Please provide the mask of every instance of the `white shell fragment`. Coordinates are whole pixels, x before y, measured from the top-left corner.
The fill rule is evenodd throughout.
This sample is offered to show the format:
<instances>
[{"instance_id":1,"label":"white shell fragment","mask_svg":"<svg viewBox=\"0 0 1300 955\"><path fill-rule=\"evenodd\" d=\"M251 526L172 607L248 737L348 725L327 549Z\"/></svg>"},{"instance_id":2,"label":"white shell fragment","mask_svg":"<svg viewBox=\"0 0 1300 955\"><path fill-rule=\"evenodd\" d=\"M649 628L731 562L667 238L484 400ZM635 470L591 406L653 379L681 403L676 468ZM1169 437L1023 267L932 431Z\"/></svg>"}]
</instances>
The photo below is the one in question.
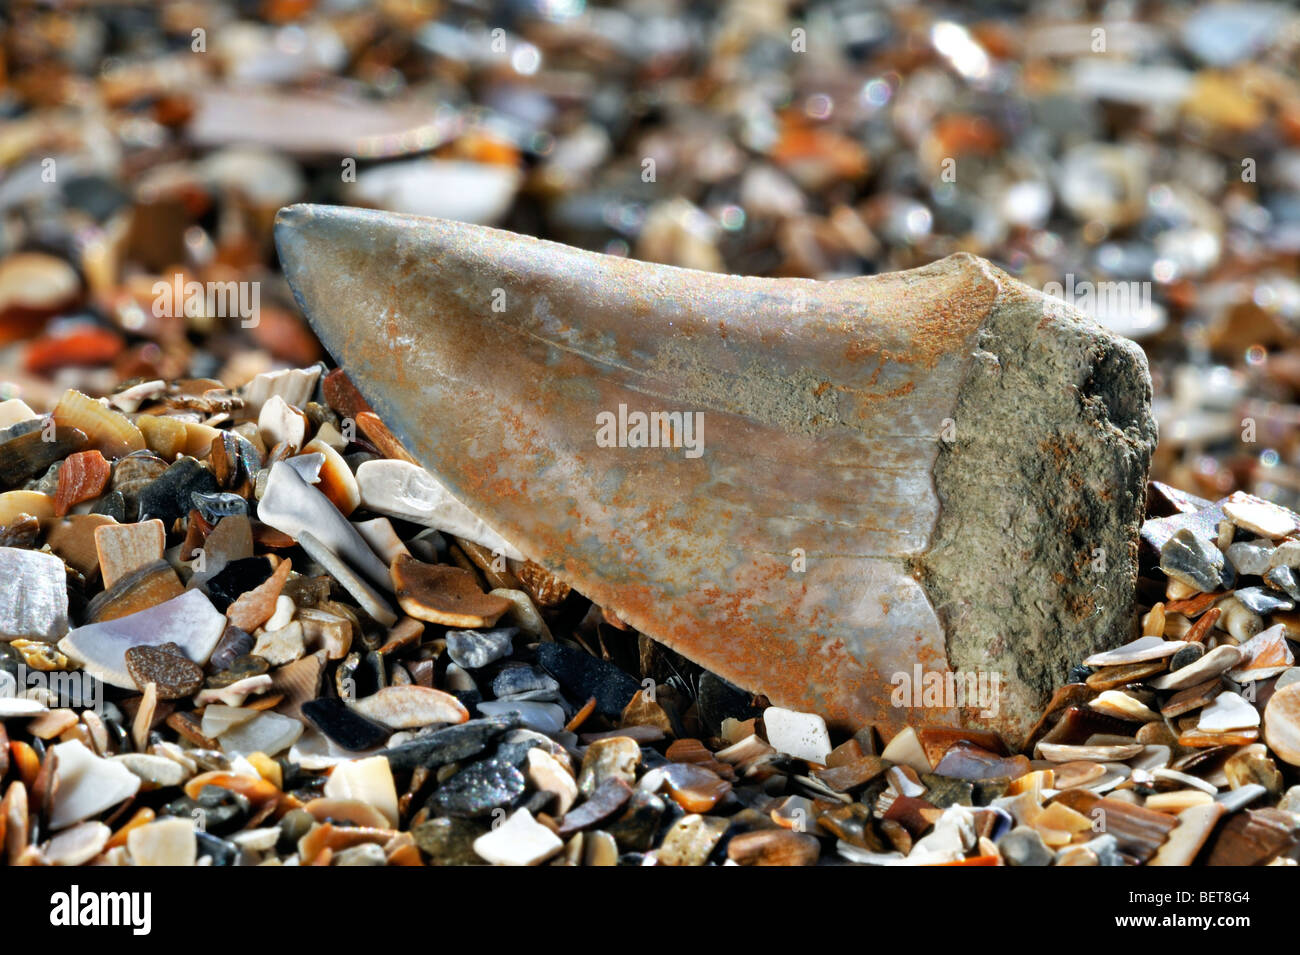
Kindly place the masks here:
<instances>
[{"instance_id":1,"label":"white shell fragment","mask_svg":"<svg viewBox=\"0 0 1300 955\"><path fill-rule=\"evenodd\" d=\"M324 795L329 798L358 800L375 808L395 827L398 823L398 798L389 762L383 755L341 762L335 766L324 786Z\"/></svg>"},{"instance_id":2,"label":"white shell fragment","mask_svg":"<svg viewBox=\"0 0 1300 955\"><path fill-rule=\"evenodd\" d=\"M1108 666L1141 662L1172 656L1188 644L1184 641L1166 640L1156 636L1145 636L1114 649L1094 654L1084 659L1083 664L1090 667Z\"/></svg>"},{"instance_id":3,"label":"white shell fragment","mask_svg":"<svg viewBox=\"0 0 1300 955\"><path fill-rule=\"evenodd\" d=\"M1197 727L1199 731L1211 733L1259 727L1261 719L1260 714L1257 709L1238 694L1230 692L1222 692L1201 711Z\"/></svg>"},{"instance_id":4,"label":"white shell fragment","mask_svg":"<svg viewBox=\"0 0 1300 955\"><path fill-rule=\"evenodd\" d=\"M1271 539L1281 538L1297 530L1296 522L1290 513L1274 504L1237 492L1223 503L1223 513L1236 525L1260 536Z\"/></svg>"},{"instance_id":5,"label":"white shell fragment","mask_svg":"<svg viewBox=\"0 0 1300 955\"><path fill-rule=\"evenodd\" d=\"M144 645L155 646L170 642L178 645L185 656L199 665L206 664L226 627L226 617L215 609L205 594L196 589L137 613L73 629L57 644L60 650L82 666L87 672L106 683L125 689L138 689L126 670L124 654L129 647Z\"/></svg>"},{"instance_id":6,"label":"white shell fragment","mask_svg":"<svg viewBox=\"0 0 1300 955\"><path fill-rule=\"evenodd\" d=\"M304 415L277 395L273 395L265 403L260 410L257 421L260 435L267 447L271 448L283 442L295 449L301 449L305 443L307 423Z\"/></svg>"},{"instance_id":7,"label":"white shell fragment","mask_svg":"<svg viewBox=\"0 0 1300 955\"><path fill-rule=\"evenodd\" d=\"M259 752L272 757L293 745L302 734L304 727L300 721L271 711L264 711L223 733L220 740L223 751L230 754L246 755Z\"/></svg>"},{"instance_id":8,"label":"white shell fragment","mask_svg":"<svg viewBox=\"0 0 1300 955\"><path fill-rule=\"evenodd\" d=\"M474 852L490 864L512 866L527 866L540 864L563 849L564 844L554 832L536 821L526 808L521 808L509 817L506 821L474 841L473 846Z\"/></svg>"},{"instance_id":9,"label":"white shell fragment","mask_svg":"<svg viewBox=\"0 0 1300 955\"><path fill-rule=\"evenodd\" d=\"M250 696L266 692L273 686L273 679L268 673L239 680L224 687L202 689L194 697L195 706L205 706L211 703L219 703L238 708Z\"/></svg>"},{"instance_id":10,"label":"white shell fragment","mask_svg":"<svg viewBox=\"0 0 1300 955\"><path fill-rule=\"evenodd\" d=\"M264 494L258 505L258 517L265 523L299 541L304 532L309 532L335 554L354 567L373 583L383 589L391 588L388 567L379 560L364 539L322 492L308 483L286 462L280 461L272 465Z\"/></svg>"},{"instance_id":11,"label":"white shell fragment","mask_svg":"<svg viewBox=\"0 0 1300 955\"><path fill-rule=\"evenodd\" d=\"M135 795L140 786L140 779L123 765L96 755L77 739L54 746L55 766L50 823L51 830L59 830L89 818Z\"/></svg>"},{"instance_id":12,"label":"white shell fragment","mask_svg":"<svg viewBox=\"0 0 1300 955\"><path fill-rule=\"evenodd\" d=\"M127 753L110 757L112 761L119 763L146 783L160 787L179 786L191 775L182 764L166 756L138 753Z\"/></svg>"},{"instance_id":13,"label":"white shell fragment","mask_svg":"<svg viewBox=\"0 0 1300 955\"><path fill-rule=\"evenodd\" d=\"M339 583L373 619L385 626L392 626L399 618L383 597L333 551L310 531L302 530L298 538L298 543L306 553L336 579Z\"/></svg>"},{"instance_id":14,"label":"white shell fragment","mask_svg":"<svg viewBox=\"0 0 1300 955\"><path fill-rule=\"evenodd\" d=\"M1160 690L1181 690L1195 685L1219 673L1225 672L1237 664L1242 657L1239 647L1225 644L1212 650L1193 663L1176 671L1162 675L1148 681L1150 687Z\"/></svg>"},{"instance_id":15,"label":"white shell fragment","mask_svg":"<svg viewBox=\"0 0 1300 955\"><path fill-rule=\"evenodd\" d=\"M231 729L250 720L258 714L259 710L220 704L212 704L205 707L200 726L200 732L209 738L216 739Z\"/></svg>"},{"instance_id":16,"label":"white shell fragment","mask_svg":"<svg viewBox=\"0 0 1300 955\"><path fill-rule=\"evenodd\" d=\"M253 415L258 414L271 395L278 396L288 404L302 409L310 401L321 372L319 364L304 369L294 368L258 374L241 389L246 409Z\"/></svg>"},{"instance_id":17,"label":"white shell fragment","mask_svg":"<svg viewBox=\"0 0 1300 955\"><path fill-rule=\"evenodd\" d=\"M87 863L102 851L112 833L108 826L98 821L81 823L64 830L52 838L42 851L42 855L46 863L56 866L78 866Z\"/></svg>"},{"instance_id":18,"label":"white shell fragment","mask_svg":"<svg viewBox=\"0 0 1300 955\"><path fill-rule=\"evenodd\" d=\"M369 696L348 704L351 709L364 717L394 730L418 728L436 723L461 723L469 719L469 713L456 697L437 689L412 684L386 687Z\"/></svg>"},{"instance_id":19,"label":"white shell fragment","mask_svg":"<svg viewBox=\"0 0 1300 955\"><path fill-rule=\"evenodd\" d=\"M260 634L252 652L265 659L274 667L290 663L304 655L305 647L303 626L300 622L294 621L276 629L268 629Z\"/></svg>"},{"instance_id":20,"label":"white shell fragment","mask_svg":"<svg viewBox=\"0 0 1300 955\"><path fill-rule=\"evenodd\" d=\"M17 398L12 398L0 402L0 429L7 428L14 424L38 417L36 413L23 401Z\"/></svg>"},{"instance_id":21,"label":"white shell fragment","mask_svg":"<svg viewBox=\"0 0 1300 955\"><path fill-rule=\"evenodd\" d=\"M913 727L907 726L897 733L890 741L881 754L883 758L892 762L911 767L919 772L930 773L933 769Z\"/></svg>"},{"instance_id":22,"label":"white shell fragment","mask_svg":"<svg viewBox=\"0 0 1300 955\"><path fill-rule=\"evenodd\" d=\"M550 792L556 796L555 812L561 816L567 812L577 799L579 791L572 773L565 768L556 757L538 746L528 750L527 756L526 773L529 783L540 792Z\"/></svg>"},{"instance_id":23,"label":"white shell fragment","mask_svg":"<svg viewBox=\"0 0 1300 955\"><path fill-rule=\"evenodd\" d=\"M361 464L356 473L362 505L377 513L425 525L471 541L509 558L523 560L523 555L455 498L425 469L411 463L399 460L371 460Z\"/></svg>"},{"instance_id":24,"label":"white shell fragment","mask_svg":"<svg viewBox=\"0 0 1300 955\"><path fill-rule=\"evenodd\" d=\"M68 630L68 606L66 573L62 560L51 554L14 547L0 547L0 642L16 639L32 639L50 642L59 640Z\"/></svg>"},{"instance_id":25,"label":"white shell fragment","mask_svg":"<svg viewBox=\"0 0 1300 955\"><path fill-rule=\"evenodd\" d=\"M763 714L763 721L769 744L780 752L813 763L824 764L832 749L828 730L824 718L815 714L799 712L778 707L768 707Z\"/></svg>"},{"instance_id":26,"label":"white shell fragment","mask_svg":"<svg viewBox=\"0 0 1300 955\"><path fill-rule=\"evenodd\" d=\"M132 830L127 837L127 848L134 866L193 866L197 858L197 843L192 819L188 817L174 817L158 820Z\"/></svg>"}]
</instances>

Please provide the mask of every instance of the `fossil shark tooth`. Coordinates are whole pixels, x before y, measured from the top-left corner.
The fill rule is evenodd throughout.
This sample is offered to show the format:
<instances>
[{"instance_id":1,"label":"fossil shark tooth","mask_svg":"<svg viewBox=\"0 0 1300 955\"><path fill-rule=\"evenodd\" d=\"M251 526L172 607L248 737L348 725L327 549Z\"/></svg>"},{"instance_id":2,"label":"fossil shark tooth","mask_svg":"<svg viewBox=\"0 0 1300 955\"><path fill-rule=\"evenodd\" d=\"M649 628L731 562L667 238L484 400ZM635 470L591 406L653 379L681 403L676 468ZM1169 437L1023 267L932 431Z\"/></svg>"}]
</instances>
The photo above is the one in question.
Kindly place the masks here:
<instances>
[{"instance_id":1,"label":"fossil shark tooth","mask_svg":"<svg viewBox=\"0 0 1300 955\"><path fill-rule=\"evenodd\" d=\"M600 255L479 226L347 208L300 205L280 210L275 231L280 258L297 299L325 345L400 441L450 493L511 545L619 617L745 689L846 726L960 720L1018 734L1074 661L1129 637L1144 483L1155 436L1146 363L1140 349L975 257L960 254L912 271L829 282L760 279L702 273Z\"/></svg>"}]
</instances>

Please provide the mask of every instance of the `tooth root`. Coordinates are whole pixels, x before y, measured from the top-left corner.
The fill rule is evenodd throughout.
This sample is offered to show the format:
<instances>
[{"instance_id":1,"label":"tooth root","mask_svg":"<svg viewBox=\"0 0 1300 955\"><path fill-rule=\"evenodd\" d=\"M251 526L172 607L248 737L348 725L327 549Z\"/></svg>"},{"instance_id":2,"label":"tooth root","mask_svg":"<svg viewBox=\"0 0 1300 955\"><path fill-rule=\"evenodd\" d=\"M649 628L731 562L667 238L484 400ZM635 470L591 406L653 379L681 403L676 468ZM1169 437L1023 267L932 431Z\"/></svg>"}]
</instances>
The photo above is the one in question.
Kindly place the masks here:
<instances>
[{"instance_id":1,"label":"tooth root","mask_svg":"<svg viewBox=\"0 0 1300 955\"><path fill-rule=\"evenodd\" d=\"M476 226L351 209L294 205L278 215L277 242L290 284L318 334L399 444L459 501L523 554L618 616L731 681L791 708L816 711L839 723L900 726L917 715L894 704L895 673L995 670L1001 681L997 712L927 703L926 722L960 719L1020 733L1071 661L1110 644L1129 629L1143 484L1154 438L1149 381L1141 351L971 256L956 256L915 271L826 283L706 274L607 257ZM702 436L681 429L676 448L600 446L597 414L628 412L702 413Z\"/></svg>"}]
</instances>

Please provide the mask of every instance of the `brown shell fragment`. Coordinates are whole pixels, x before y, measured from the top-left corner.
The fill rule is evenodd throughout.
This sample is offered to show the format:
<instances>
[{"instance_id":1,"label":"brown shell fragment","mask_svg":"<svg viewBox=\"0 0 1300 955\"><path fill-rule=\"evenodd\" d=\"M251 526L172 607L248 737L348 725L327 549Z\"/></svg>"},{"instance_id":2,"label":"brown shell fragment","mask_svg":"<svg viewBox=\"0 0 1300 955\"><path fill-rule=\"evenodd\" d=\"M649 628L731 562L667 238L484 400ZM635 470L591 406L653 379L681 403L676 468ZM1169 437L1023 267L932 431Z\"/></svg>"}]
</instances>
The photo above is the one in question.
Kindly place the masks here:
<instances>
[{"instance_id":1,"label":"brown shell fragment","mask_svg":"<svg viewBox=\"0 0 1300 955\"><path fill-rule=\"evenodd\" d=\"M110 587L93 598L87 610L87 622L96 623L116 619L151 608L181 595L184 589L174 569L165 560L156 560L122 576Z\"/></svg>"},{"instance_id":2,"label":"brown shell fragment","mask_svg":"<svg viewBox=\"0 0 1300 955\"><path fill-rule=\"evenodd\" d=\"M330 372L322 379L322 390L327 404L343 418L350 418L354 420L362 413L372 411L370 405L351 382L344 370L340 368Z\"/></svg>"},{"instance_id":3,"label":"brown shell fragment","mask_svg":"<svg viewBox=\"0 0 1300 955\"><path fill-rule=\"evenodd\" d=\"M815 866L820 854L820 841L812 835L781 829L774 829L737 834L727 845L727 858L739 865L762 866Z\"/></svg>"},{"instance_id":4,"label":"brown shell fragment","mask_svg":"<svg viewBox=\"0 0 1300 955\"><path fill-rule=\"evenodd\" d=\"M531 561L524 561L515 568L515 574L524 590L539 608L544 609L558 606L564 602L572 592L572 588L539 565Z\"/></svg>"},{"instance_id":5,"label":"brown shell fragment","mask_svg":"<svg viewBox=\"0 0 1300 955\"><path fill-rule=\"evenodd\" d=\"M64 425L57 425L49 430L43 428L28 432L0 443L0 488L14 486L44 471L70 453L79 451L86 446L88 440L84 431Z\"/></svg>"},{"instance_id":6,"label":"brown shell fragment","mask_svg":"<svg viewBox=\"0 0 1300 955\"><path fill-rule=\"evenodd\" d=\"M321 650L272 671L272 690L284 695L276 707L278 712L296 719L301 719L301 707L304 703L317 698L320 693L322 678L327 660L326 651Z\"/></svg>"},{"instance_id":7,"label":"brown shell fragment","mask_svg":"<svg viewBox=\"0 0 1300 955\"><path fill-rule=\"evenodd\" d=\"M356 422L362 433L386 458L401 460L414 464L418 463L378 415L370 411L362 411L356 417Z\"/></svg>"},{"instance_id":8,"label":"brown shell fragment","mask_svg":"<svg viewBox=\"0 0 1300 955\"><path fill-rule=\"evenodd\" d=\"M244 593L229 606L226 613L229 623L243 630L251 633L268 620L274 611L277 600L292 568L292 560L284 559L275 569L270 578L251 590Z\"/></svg>"},{"instance_id":9,"label":"brown shell fragment","mask_svg":"<svg viewBox=\"0 0 1300 955\"><path fill-rule=\"evenodd\" d=\"M864 756L856 760L831 768L814 770L813 775L824 784L837 792L848 792L865 784L885 772L889 764L878 756Z\"/></svg>"},{"instance_id":10,"label":"brown shell fragment","mask_svg":"<svg viewBox=\"0 0 1300 955\"><path fill-rule=\"evenodd\" d=\"M107 524L96 528L94 534L100 568L105 586L111 587L117 580L140 568L162 559L165 546L166 534L162 520L156 519L130 524Z\"/></svg>"},{"instance_id":11,"label":"brown shell fragment","mask_svg":"<svg viewBox=\"0 0 1300 955\"><path fill-rule=\"evenodd\" d=\"M199 717L192 712L184 712L178 711L170 714L165 721L166 725L192 744L200 748L209 749L215 749L219 746L216 741L202 733L200 728L201 724Z\"/></svg>"},{"instance_id":12,"label":"brown shell fragment","mask_svg":"<svg viewBox=\"0 0 1300 955\"><path fill-rule=\"evenodd\" d=\"M184 422L178 418L170 416L140 415L135 422L142 434L147 448L165 460L171 461L184 452L188 445L188 432Z\"/></svg>"},{"instance_id":13,"label":"brown shell fragment","mask_svg":"<svg viewBox=\"0 0 1300 955\"><path fill-rule=\"evenodd\" d=\"M93 449L69 455L63 462L58 473L58 482L54 502L55 515L63 518L74 505L96 498L103 492L111 473L110 466L100 451Z\"/></svg>"},{"instance_id":14,"label":"brown shell fragment","mask_svg":"<svg viewBox=\"0 0 1300 955\"><path fill-rule=\"evenodd\" d=\"M457 567L427 564L402 554L391 565L390 571L394 588L399 604L408 615L424 621L458 628L480 628L492 626L511 606L510 600L483 593L472 573Z\"/></svg>"},{"instance_id":15,"label":"brown shell fragment","mask_svg":"<svg viewBox=\"0 0 1300 955\"><path fill-rule=\"evenodd\" d=\"M667 792L676 803L688 812L705 813L713 809L715 805L731 791L731 784L704 767L690 763L672 763L660 768L664 775Z\"/></svg>"},{"instance_id":16,"label":"brown shell fragment","mask_svg":"<svg viewBox=\"0 0 1300 955\"><path fill-rule=\"evenodd\" d=\"M29 549L33 547L40 532L40 522L38 518L29 514L18 514L12 519L0 525L0 547L15 547L23 549Z\"/></svg>"},{"instance_id":17,"label":"brown shell fragment","mask_svg":"<svg viewBox=\"0 0 1300 955\"><path fill-rule=\"evenodd\" d=\"M93 533L101 525L117 523L112 517L100 514L72 514L54 524L49 530L46 541L52 551L68 565L88 579L99 573L99 557Z\"/></svg>"}]
</instances>

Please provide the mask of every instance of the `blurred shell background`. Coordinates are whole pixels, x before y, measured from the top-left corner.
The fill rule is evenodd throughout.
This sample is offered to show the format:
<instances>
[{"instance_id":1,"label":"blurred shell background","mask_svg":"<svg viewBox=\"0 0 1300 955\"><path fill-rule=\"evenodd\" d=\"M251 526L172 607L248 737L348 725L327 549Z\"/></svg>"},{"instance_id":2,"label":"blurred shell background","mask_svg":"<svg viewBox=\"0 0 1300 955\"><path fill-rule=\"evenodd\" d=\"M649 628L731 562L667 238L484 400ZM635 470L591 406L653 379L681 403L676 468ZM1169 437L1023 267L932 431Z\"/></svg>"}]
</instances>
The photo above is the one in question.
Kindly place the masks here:
<instances>
[{"instance_id":1,"label":"blurred shell background","mask_svg":"<svg viewBox=\"0 0 1300 955\"><path fill-rule=\"evenodd\" d=\"M340 203L485 223L618 255L716 271L829 279L914 267L959 250L983 255L1036 288L1065 297L1148 350L1162 435L1153 476L1211 498L1241 487L1293 506L1300 504L1300 272L1300 14L1284 3L875 3L852 0L689 2L248 0L50 4L17 1L0 10L0 396L47 408L67 386L102 395L130 379L217 378L232 388L271 368L304 366L326 357L297 314L276 265L270 230L277 208L299 200ZM156 283L256 281L262 299L255 327L195 305L175 317L155 314Z\"/></svg>"}]
</instances>

